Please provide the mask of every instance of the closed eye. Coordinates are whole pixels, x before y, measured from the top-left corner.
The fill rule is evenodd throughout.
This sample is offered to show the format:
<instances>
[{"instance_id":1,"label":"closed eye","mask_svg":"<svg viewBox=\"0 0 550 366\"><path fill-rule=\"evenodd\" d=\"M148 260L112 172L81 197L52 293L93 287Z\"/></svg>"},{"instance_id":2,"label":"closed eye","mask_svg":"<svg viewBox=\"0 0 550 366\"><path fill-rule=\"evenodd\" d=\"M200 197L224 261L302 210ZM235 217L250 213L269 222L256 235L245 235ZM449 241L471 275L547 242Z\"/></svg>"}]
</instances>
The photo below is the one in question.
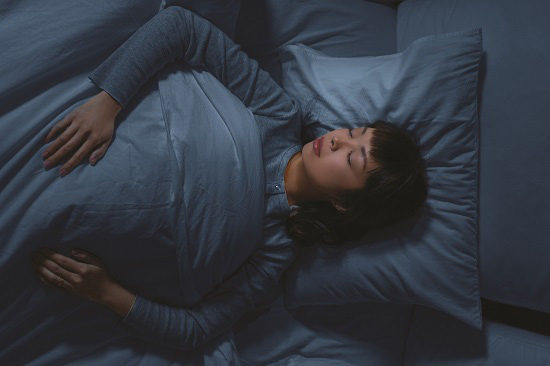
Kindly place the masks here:
<instances>
[{"instance_id":1,"label":"closed eye","mask_svg":"<svg viewBox=\"0 0 550 366\"><path fill-rule=\"evenodd\" d=\"M349 167L353 166L351 164L351 156L352 152L349 152L348 157L348 164L351 166ZM350 137L354 138L353 137L352 132L352 128L348 128L349 133Z\"/></svg>"}]
</instances>

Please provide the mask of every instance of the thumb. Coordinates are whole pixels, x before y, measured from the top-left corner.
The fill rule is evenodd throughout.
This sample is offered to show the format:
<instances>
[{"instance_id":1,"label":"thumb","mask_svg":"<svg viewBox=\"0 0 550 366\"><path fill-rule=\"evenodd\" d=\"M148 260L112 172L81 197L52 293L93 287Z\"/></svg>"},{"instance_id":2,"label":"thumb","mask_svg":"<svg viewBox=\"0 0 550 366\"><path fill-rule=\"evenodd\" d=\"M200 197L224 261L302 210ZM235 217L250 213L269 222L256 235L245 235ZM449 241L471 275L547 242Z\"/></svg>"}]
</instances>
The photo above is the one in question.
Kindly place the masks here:
<instances>
[{"instance_id":1,"label":"thumb","mask_svg":"<svg viewBox=\"0 0 550 366\"><path fill-rule=\"evenodd\" d=\"M109 146L111 141L111 137L109 139L100 144L92 153L90 157L89 161L91 165L95 165L105 154L105 153Z\"/></svg>"},{"instance_id":2,"label":"thumb","mask_svg":"<svg viewBox=\"0 0 550 366\"><path fill-rule=\"evenodd\" d=\"M89 264L95 265L99 267L103 267L103 265L100 259L94 255L88 252L78 249L71 249L71 254L80 261Z\"/></svg>"}]
</instances>

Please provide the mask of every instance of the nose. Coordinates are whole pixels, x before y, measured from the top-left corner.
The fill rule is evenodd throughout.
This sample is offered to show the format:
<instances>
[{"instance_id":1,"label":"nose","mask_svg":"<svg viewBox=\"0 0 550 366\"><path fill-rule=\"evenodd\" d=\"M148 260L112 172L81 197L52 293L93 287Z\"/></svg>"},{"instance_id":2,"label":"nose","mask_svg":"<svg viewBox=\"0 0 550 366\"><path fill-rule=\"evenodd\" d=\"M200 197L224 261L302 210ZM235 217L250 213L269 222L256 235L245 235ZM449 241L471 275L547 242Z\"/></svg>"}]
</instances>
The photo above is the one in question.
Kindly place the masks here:
<instances>
[{"instance_id":1,"label":"nose","mask_svg":"<svg viewBox=\"0 0 550 366\"><path fill-rule=\"evenodd\" d=\"M334 151L338 150L339 146L339 140L335 135L331 140L331 142L330 147L332 151Z\"/></svg>"},{"instance_id":2,"label":"nose","mask_svg":"<svg viewBox=\"0 0 550 366\"><path fill-rule=\"evenodd\" d=\"M340 137L334 136L331 140L330 147L332 151L335 151L339 149L340 148L351 145L352 143L353 142L349 139L347 139Z\"/></svg>"}]
</instances>

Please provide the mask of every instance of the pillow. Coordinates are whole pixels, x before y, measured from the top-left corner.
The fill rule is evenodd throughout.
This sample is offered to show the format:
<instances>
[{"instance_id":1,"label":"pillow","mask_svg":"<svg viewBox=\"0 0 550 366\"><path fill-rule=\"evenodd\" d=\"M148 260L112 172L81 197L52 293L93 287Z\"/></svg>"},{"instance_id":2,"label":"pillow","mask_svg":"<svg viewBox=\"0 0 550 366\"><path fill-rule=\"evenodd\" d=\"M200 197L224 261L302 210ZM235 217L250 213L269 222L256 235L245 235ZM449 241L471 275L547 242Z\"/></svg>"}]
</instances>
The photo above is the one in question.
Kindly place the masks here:
<instances>
[{"instance_id":1,"label":"pillow","mask_svg":"<svg viewBox=\"0 0 550 366\"><path fill-rule=\"evenodd\" d=\"M329 304L376 301L424 305L447 313L477 328L482 326L477 258L478 155L477 83L482 44L481 29L424 37L414 42L402 53L383 56L354 58L337 58L329 57L302 45L288 46L282 50L282 87L301 104L305 118L305 134L319 136L333 129L362 126L372 120L385 119L404 126L418 137L426 162L429 188L427 201L415 217L369 234L357 242L346 244L340 249L322 247L300 248L297 260L285 274L285 301L289 308L305 305Z\"/></svg>"},{"instance_id":2,"label":"pillow","mask_svg":"<svg viewBox=\"0 0 550 366\"><path fill-rule=\"evenodd\" d=\"M179 6L190 10L208 20L231 38L234 39L237 21L240 9L240 0L162 0L159 12L170 6Z\"/></svg>"},{"instance_id":3,"label":"pillow","mask_svg":"<svg viewBox=\"0 0 550 366\"><path fill-rule=\"evenodd\" d=\"M479 221L480 225L479 248L480 286L482 297L502 303L550 313L550 247L549 243L550 233L550 108L550 48L544 45L550 45L550 0L523 1L509 0L469 1L441 0L407 0L400 5L397 28L397 43L400 51L416 39L429 34L445 33L482 25L484 33L484 54L480 76L482 84L480 103L480 143L483 147L480 157L480 192Z\"/></svg>"}]
</instances>

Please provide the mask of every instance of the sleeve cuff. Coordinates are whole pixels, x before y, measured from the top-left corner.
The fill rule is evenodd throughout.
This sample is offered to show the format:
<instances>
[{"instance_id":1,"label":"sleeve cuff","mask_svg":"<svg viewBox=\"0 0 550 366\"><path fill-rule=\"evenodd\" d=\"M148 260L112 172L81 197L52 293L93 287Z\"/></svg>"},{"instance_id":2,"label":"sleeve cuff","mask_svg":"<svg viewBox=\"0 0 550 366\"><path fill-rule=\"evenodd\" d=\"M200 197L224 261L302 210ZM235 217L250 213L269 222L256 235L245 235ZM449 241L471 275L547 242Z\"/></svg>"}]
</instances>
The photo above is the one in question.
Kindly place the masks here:
<instances>
[{"instance_id":1,"label":"sleeve cuff","mask_svg":"<svg viewBox=\"0 0 550 366\"><path fill-rule=\"evenodd\" d=\"M133 303L129 311L125 317L123 318L122 323L127 323L132 321L130 320L133 316L133 313L135 313L134 309L136 309L136 305L139 296L136 295Z\"/></svg>"},{"instance_id":2,"label":"sleeve cuff","mask_svg":"<svg viewBox=\"0 0 550 366\"><path fill-rule=\"evenodd\" d=\"M103 91L107 93L115 100L120 104L122 108L124 108L126 104L126 99L125 101L123 97L121 97L117 91L113 90L101 82L94 79L94 75L88 77L89 80L97 87Z\"/></svg>"}]
</instances>

